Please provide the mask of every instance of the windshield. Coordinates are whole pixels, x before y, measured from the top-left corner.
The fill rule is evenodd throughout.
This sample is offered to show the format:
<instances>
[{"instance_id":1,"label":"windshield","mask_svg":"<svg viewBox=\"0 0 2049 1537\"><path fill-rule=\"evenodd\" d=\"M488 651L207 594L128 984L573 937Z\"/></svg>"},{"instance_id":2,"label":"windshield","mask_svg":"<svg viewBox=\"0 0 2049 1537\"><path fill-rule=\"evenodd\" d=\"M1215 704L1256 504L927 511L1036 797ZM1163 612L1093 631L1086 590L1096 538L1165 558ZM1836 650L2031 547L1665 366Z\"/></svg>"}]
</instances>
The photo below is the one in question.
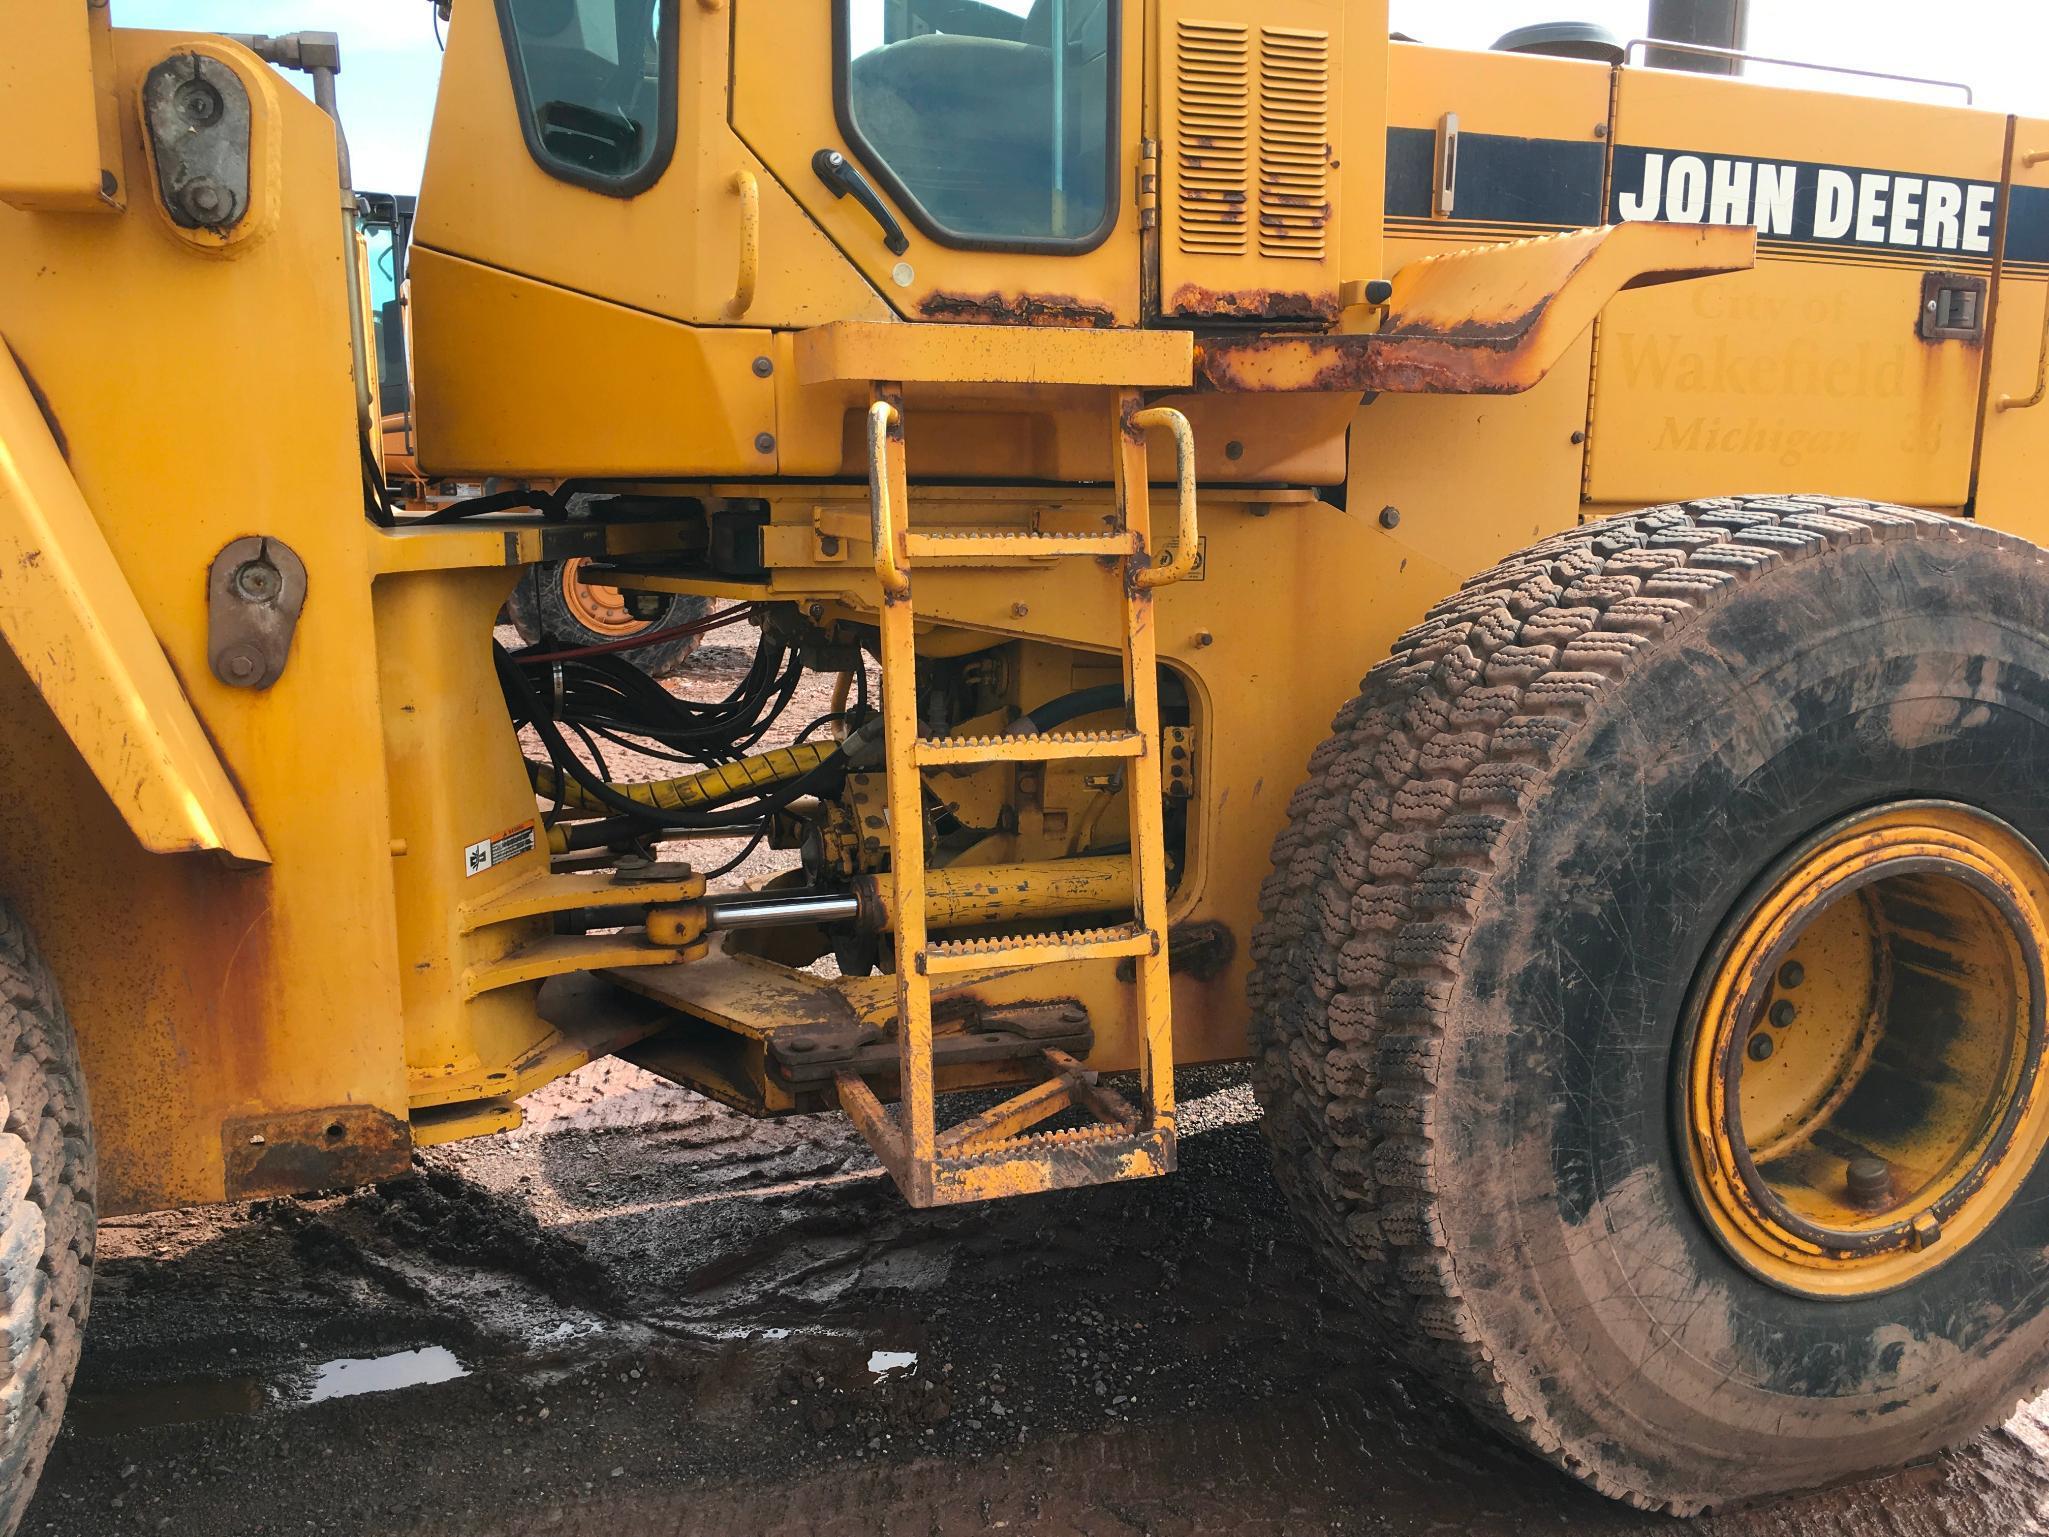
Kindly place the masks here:
<instances>
[{"instance_id":1,"label":"windshield","mask_svg":"<svg viewBox=\"0 0 2049 1537\"><path fill-rule=\"evenodd\" d=\"M1101 241L1113 221L1117 35L1117 0L840 0L838 36L839 106L849 144L927 233L948 244L1021 249L1055 246L1083 249Z\"/></svg>"},{"instance_id":2,"label":"windshield","mask_svg":"<svg viewBox=\"0 0 2049 1537\"><path fill-rule=\"evenodd\" d=\"M641 190L661 173L673 145L675 108L674 0L498 0L510 68L530 150L545 168L564 178L623 196Z\"/></svg>"}]
</instances>

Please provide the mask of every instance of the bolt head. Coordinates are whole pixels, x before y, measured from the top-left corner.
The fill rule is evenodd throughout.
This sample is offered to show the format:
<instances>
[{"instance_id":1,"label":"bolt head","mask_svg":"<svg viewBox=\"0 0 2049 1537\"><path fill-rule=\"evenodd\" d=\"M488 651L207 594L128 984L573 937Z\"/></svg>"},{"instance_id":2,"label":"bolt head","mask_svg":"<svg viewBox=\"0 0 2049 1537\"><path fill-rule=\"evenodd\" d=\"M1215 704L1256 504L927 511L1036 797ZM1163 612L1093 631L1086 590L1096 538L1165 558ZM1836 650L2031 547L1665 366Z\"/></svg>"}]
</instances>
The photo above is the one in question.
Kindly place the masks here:
<instances>
[{"instance_id":1,"label":"bolt head","mask_svg":"<svg viewBox=\"0 0 2049 1537\"><path fill-rule=\"evenodd\" d=\"M181 206L188 216L199 222L216 222L226 217L232 206L231 196L218 183L209 178L202 177L186 184L178 194Z\"/></svg>"},{"instance_id":2,"label":"bolt head","mask_svg":"<svg viewBox=\"0 0 2049 1537\"><path fill-rule=\"evenodd\" d=\"M772 360L766 356L757 356L752 362L752 371L758 377L766 378L772 374L774 366Z\"/></svg>"},{"instance_id":3,"label":"bolt head","mask_svg":"<svg viewBox=\"0 0 2049 1537\"><path fill-rule=\"evenodd\" d=\"M1797 1018L1797 1009L1789 1000L1781 999L1773 1003L1769 1011L1768 1017L1771 1024L1777 1027L1784 1028L1790 1026Z\"/></svg>"},{"instance_id":4,"label":"bolt head","mask_svg":"<svg viewBox=\"0 0 2049 1537\"><path fill-rule=\"evenodd\" d=\"M1778 971L1778 982L1782 987L1793 988L1800 986L1804 980L1804 966L1796 960L1788 960Z\"/></svg>"},{"instance_id":5,"label":"bolt head","mask_svg":"<svg viewBox=\"0 0 2049 1537\"><path fill-rule=\"evenodd\" d=\"M1390 530L1398 526L1401 519L1400 509L1390 505L1383 507L1379 515L1379 522L1382 527Z\"/></svg>"},{"instance_id":6,"label":"bolt head","mask_svg":"<svg viewBox=\"0 0 2049 1537\"><path fill-rule=\"evenodd\" d=\"M276 598L281 590L282 582L278 568L267 560L258 559L243 563L233 574L234 591L245 600L256 602L267 602Z\"/></svg>"},{"instance_id":7,"label":"bolt head","mask_svg":"<svg viewBox=\"0 0 2049 1537\"><path fill-rule=\"evenodd\" d=\"M1772 1055L1775 1048L1772 1038L1768 1035L1760 1033L1751 1037L1747 1047L1747 1053L1751 1060L1762 1062Z\"/></svg>"},{"instance_id":8,"label":"bolt head","mask_svg":"<svg viewBox=\"0 0 2049 1537\"><path fill-rule=\"evenodd\" d=\"M758 434L754 441L757 452L764 454L774 453L776 446L776 438L772 433L763 432Z\"/></svg>"},{"instance_id":9,"label":"bolt head","mask_svg":"<svg viewBox=\"0 0 2049 1537\"><path fill-rule=\"evenodd\" d=\"M193 78L180 83L173 94L172 101L174 109L183 120L194 127L209 127L223 116L224 102L218 90L208 80Z\"/></svg>"}]
</instances>

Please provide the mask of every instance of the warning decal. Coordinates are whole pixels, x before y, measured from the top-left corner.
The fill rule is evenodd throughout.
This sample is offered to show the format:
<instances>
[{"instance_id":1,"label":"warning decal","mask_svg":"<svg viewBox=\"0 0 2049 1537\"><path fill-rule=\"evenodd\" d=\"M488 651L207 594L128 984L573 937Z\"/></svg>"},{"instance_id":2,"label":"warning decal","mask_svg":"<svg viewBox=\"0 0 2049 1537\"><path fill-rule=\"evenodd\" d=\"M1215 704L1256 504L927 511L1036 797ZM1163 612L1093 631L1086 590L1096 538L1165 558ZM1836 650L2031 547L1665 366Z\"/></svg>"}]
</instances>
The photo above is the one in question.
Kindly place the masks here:
<instances>
[{"instance_id":1,"label":"warning decal","mask_svg":"<svg viewBox=\"0 0 2049 1537\"><path fill-rule=\"evenodd\" d=\"M509 860L532 851L536 845L536 825L530 820L494 837L470 844L463 850L466 876L475 876Z\"/></svg>"}]
</instances>

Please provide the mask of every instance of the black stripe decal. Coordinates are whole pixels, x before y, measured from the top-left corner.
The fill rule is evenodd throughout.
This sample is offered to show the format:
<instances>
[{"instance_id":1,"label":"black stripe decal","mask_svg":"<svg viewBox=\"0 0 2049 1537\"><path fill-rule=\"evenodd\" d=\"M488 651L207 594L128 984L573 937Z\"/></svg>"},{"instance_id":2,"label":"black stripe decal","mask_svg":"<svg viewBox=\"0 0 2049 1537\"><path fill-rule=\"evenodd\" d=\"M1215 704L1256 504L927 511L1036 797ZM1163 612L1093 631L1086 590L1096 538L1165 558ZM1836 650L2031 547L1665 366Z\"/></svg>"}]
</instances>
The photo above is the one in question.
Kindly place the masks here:
<instances>
[{"instance_id":1,"label":"black stripe decal","mask_svg":"<svg viewBox=\"0 0 2049 1537\"><path fill-rule=\"evenodd\" d=\"M1448 221L1431 220L1437 133L1427 128L1389 127L1387 139L1386 218L1391 221L1429 220L1437 226L1514 225L1574 228L1644 216L1665 222L1756 224L1762 247L1789 253L1794 246L1850 259L1877 254L1924 265L1973 266L1989 263L1997 219L1998 183L1816 162L1749 159L1637 145L1616 145L1609 206L1600 206L1605 150L1596 142L1461 133L1454 214ZM2014 187L2008 212L2006 261L2023 264L2049 263L2049 188Z\"/></svg>"},{"instance_id":2,"label":"black stripe decal","mask_svg":"<svg viewBox=\"0 0 2049 1537\"><path fill-rule=\"evenodd\" d=\"M1454 214L1456 220L1495 223L1542 222L1570 228L1600 223L1604 149L1600 143L1460 133ZM1431 216L1437 134L1429 129L1393 127L1388 130L1386 212L1390 216Z\"/></svg>"}]
</instances>

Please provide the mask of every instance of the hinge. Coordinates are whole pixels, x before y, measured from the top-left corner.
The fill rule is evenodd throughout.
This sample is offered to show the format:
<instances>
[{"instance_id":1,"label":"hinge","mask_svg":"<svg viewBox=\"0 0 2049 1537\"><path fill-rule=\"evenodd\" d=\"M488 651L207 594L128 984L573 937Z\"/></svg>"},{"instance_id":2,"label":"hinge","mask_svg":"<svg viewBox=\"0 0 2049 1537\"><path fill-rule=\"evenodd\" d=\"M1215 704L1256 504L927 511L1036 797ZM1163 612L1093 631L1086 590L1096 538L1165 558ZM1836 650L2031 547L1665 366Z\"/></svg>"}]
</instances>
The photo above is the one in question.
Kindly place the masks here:
<instances>
[{"instance_id":1,"label":"hinge","mask_svg":"<svg viewBox=\"0 0 2049 1537\"><path fill-rule=\"evenodd\" d=\"M1140 229L1152 229L1158 225L1159 145L1157 140L1148 138L1141 140L1135 183Z\"/></svg>"}]
</instances>

